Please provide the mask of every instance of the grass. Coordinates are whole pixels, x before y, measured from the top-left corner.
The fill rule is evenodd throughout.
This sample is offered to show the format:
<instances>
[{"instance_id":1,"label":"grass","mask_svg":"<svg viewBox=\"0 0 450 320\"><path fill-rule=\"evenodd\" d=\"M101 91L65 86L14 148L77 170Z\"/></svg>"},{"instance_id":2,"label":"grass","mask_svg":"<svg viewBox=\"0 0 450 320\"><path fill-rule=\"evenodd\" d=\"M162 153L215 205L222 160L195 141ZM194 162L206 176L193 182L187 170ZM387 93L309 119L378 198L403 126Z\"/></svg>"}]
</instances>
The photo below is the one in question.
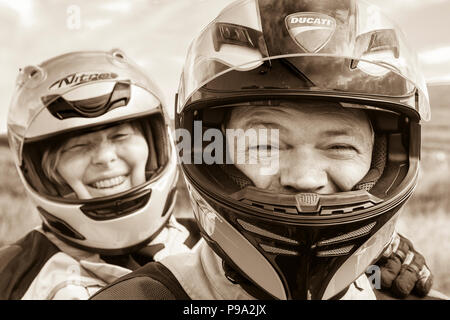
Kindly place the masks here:
<instances>
[{"instance_id":1,"label":"grass","mask_svg":"<svg viewBox=\"0 0 450 320\"><path fill-rule=\"evenodd\" d=\"M5 146L0 146L0 175L1 179L0 188L0 245L11 243L18 239L30 230L39 224L40 220L36 211L26 196L24 188L20 181L9 150Z\"/></svg>"},{"instance_id":2,"label":"grass","mask_svg":"<svg viewBox=\"0 0 450 320\"><path fill-rule=\"evenodd\" d=\"M415 248L425 256L428 265L434 274L435 280L434 288L450 296L450 200L449 196L450 184L450 153L443 153L440 151L436 151L423 154L422 169L419 179L419 182L414 194L405 206L404 211L401 216L397 228L400 232L413 241Z\"/></svg>"}]
</instances>

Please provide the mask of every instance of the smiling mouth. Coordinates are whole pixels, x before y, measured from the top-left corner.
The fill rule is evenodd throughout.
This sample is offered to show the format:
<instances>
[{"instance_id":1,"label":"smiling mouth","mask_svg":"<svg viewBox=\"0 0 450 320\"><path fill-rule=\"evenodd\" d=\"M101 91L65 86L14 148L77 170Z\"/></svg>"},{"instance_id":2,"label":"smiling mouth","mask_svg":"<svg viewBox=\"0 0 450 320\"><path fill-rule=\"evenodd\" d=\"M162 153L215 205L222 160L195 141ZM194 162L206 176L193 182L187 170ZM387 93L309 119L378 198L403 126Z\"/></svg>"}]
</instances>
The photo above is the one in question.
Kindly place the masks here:
<instances>
[{"instance_id":1,"label":"smiling mouth","mask_svg":"<svg viewBox=\"0 0 450 320\"><path fill-rule=\"evenodd\" d=\"M112 178L106 179L97 181L91 184L88 185L96 189L103 189L112 188L117 186L120 185L125 182L126 178L126 176L125 176L121 175L123 176L119 176Z\"/></svg>"}]
</instances>

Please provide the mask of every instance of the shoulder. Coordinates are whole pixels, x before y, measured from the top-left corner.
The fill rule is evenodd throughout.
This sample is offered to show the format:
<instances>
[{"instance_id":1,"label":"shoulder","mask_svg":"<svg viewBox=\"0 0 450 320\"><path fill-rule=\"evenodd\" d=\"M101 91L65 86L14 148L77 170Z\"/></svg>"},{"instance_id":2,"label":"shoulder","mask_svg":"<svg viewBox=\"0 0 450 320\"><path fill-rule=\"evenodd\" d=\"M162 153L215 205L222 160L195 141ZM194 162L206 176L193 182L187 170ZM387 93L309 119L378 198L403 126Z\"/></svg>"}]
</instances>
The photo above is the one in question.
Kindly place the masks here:
<instances>
[{"instance_id":1,"label":"shoulder","mask_svg":"<svg viewBox=\"0 0 450 320\"><path fill-rule=\"evenodd\" d=\"M188 300L189 298L173 274L164 266L158 262L150 262L142 267L120 278L111 284L105 287L90 298L96 300Z\"/></svg>"},{"instance_id":2,"label":"shoulder","mask_svg":"<svg viewBox=\"0 0 450 320\"><path fill-rule=\"evenodd\" d=\"M0 299L20 299L25 293L31 283L38 274L40 270L53 255L59 252L58 248L40 232L33 230L24 237L13 244L0 248Z\"/></svg>"}]
</instances>

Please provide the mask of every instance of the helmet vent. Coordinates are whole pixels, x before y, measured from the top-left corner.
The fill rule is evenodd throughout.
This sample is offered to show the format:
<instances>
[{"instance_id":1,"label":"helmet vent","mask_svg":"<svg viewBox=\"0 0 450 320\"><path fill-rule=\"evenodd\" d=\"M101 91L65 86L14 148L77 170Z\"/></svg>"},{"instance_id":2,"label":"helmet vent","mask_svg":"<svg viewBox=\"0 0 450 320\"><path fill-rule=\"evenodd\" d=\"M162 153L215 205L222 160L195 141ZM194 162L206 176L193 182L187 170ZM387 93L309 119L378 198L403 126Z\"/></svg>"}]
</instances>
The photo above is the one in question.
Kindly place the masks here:
<instances>
[{"instance_id":1,"label":"helmet vent","mask_svg":"<svg viewBox=\"0 0 450 320\"><path fill-rule=\"evenodd\" d=\"M249 186L232 194L232 198L245 204L265 211L269 214L283 213L296 215L300 214L323 215L342 214L351 213L358 210L363 210L371 207L383 201L365 190L357 190L335 194L325 194L305 193L276 195L274 193Z\"/></svg>"},{"instance_id":2,"label":"helmet vent","mask_svg":"<svg viewBox=\"0 0 450 320\"><path fill-rule=\"evenodd\" d=\"M355 211L366 209L371 207L374 205L371 203L366 203L362 205L350 206L344 209L338 209L336 210L323 208L321 211L321 215L341 214L346 214L351 213Z\"/></svg>"},{"instance_id":3,"label":"helmet vent","mask_svg":"<svg viewBox=\"0 0 450 320\"><path fill-rule=\"evenodd\" d=\"M373 228L376 224L376 222L373 222L370 224L362 227L349 233L344 234L330 239L319 241L316 246L323 246L342 242L350 240L364 236L368 234Z\"/></svg>"},{"instance_id":4,"label":"helmet vent","mask_svg":"<svg viewBox=\"0 0 450 320\"><path fill-rule=\"evenodd\" d=\"M317 252L317 256L320 257L330 257L346 255L347 254L353 249L354 245L351 245L343 247L340 248L322 251Z\"/></svg>"},{"instance_id":5,"label":"helmet vent","mask_svg":"<svg viewBox=\"0 0 450 320\"><path fill-rule=\"evenodd\" d=\"M252 205L258 208L264 209L266 207L264 205L256 203L251 203Z\"/></svg>"},{"instance_id":6,"label":"helmet vent","mask_svg":"<svg viewBox=\"0 0 450 320\"><path fill-rule=\"evenodd\" d=\"M244 203L257 208L277 213L298 214L298 212L295 206L276 206L259 203L257 202L244 199L243 201Z\"/></svg>"},{"instance_id":7,"label":"helmet vent","mask_svg":"<svg viewBox=\"0 0 450 320\"><path fill-rule=\"evenodd\" d=\"M243 228L247 231L260 235L264 237L274 239L296 245L300 244L298 241L279 235L266 230L253 225L245 221L238 219L237 220L237 221L240 225Z\"/></svg>"},{"instance_id":8,"label":"helmet vent","mask_svg":"<svg viewBox=\"0 0 450 320\"><path fill-rule=\"evenodd\" d=\"M39 205L37 208L40 213L50 228L57 231L64 236L79 240L86 240L86 238L74 229L64 221L54 216L41 207Z\"/></svg>"},{"instance_id":9,"label":"helmet vent","mask_svg":"<svg viewBox=\"0 0 450 320\"><path fill-rule=\"evenodd\" d=\"M314 204L312 205L307 205L302 207L303 210L298 210L296 206L283 206L279 205L277 206L260 203L246 199L245 198L242 202L251 206L254 207L275 213L295 214L299 214L299 212L310 213L314 213L318 212L322 215L343 214L351 213L355 211L366 209L373 206L373 204L368 202L369 203L359 204L354 206L350 206L344 209L335 209L331 208L323 207L316 211L312 210L306 210L310 208L315 208Z\"/></svg>"},{"instance_id":10,"label":"helmet vent","mask_svg":"<svg viewBox=\"0 0 450 320\"><path fill-rule=\"evenodd\" d=\"M120 59L124 59L124 55L119 51L117 51L113 53L113 56Z\"/></svg>"},{"instance_id":11,"label":"helmet vent","mask_svg":"<svg viewBox=\"0 0 450 320\"><path fill-rule=\"evenodd\" d=\"M150 198L151 193L151 189L145 189L143 191L128 197L121 197L115 200L107 199L109 200L104 200L96 201L93 203L86 204L80 207L80 210L92 219L97 221L113 219L128 215L133 213L137 210L145 206L148 202Z\"/></svg>"},{"instance_id":12,"label":"helmet vent","mask_svg":"<svg viewBox=\"0 0 450 320\"><path fill-rule=\"evenodd\" d=\"M261 248L265 251L269 253L283 255L299 255L299 253L295 251L288 250L275 247L264 244L259 244Z\"/></svg>"},{"instance_id":13,"label":"helmet vent","mask_svg":"<svg viewBox=\"0 0 450 320\"><path fill-rule=\"evenodd\" d=\"M279 213L286 213L286 210L282 208L280 208L274 207L273 211Z\"/></svg>"},{"instance_id":14,"label":"helmet vent","mask_svg":"<svg viewBox=\"0 0 450 320\"><path fill-rule=\"evenodd\" d=\"M61 120L74 117L91 118L100 116L116 108L125 106L128 104L130 97L130 83L118 82L111 93L97 97L82 100L70 101L65 99L61 96L52 95L41 98L44 104L45 104L53 100L48 106L47 108L52 115Z\"/></svg>"}]
</instances>

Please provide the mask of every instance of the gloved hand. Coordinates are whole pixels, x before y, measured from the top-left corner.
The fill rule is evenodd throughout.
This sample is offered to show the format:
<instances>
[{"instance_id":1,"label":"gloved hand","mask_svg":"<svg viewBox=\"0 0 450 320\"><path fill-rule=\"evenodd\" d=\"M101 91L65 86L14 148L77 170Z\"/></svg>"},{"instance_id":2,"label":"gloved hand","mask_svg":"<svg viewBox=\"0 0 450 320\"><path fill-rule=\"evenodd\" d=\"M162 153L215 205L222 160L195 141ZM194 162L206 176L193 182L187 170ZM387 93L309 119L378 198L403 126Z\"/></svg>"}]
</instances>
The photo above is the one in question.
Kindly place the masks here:
<instances>
[{"instance_id":1,"label":"gloved hand","mask_svg":"<svg viewBox=\"0 0 450 320\"><path fill-rule=\"evenodd\" d=\"M411 293L413 293L420 297L426 296L430 290L433 282L433 277L425 262L424 257L414 249L411 241L395 232L393 239L381 258L376 264L380 267L381 275L381 285L382 289L389 290L396 296L403 299Z\"/></svg>"}]
</instances>

